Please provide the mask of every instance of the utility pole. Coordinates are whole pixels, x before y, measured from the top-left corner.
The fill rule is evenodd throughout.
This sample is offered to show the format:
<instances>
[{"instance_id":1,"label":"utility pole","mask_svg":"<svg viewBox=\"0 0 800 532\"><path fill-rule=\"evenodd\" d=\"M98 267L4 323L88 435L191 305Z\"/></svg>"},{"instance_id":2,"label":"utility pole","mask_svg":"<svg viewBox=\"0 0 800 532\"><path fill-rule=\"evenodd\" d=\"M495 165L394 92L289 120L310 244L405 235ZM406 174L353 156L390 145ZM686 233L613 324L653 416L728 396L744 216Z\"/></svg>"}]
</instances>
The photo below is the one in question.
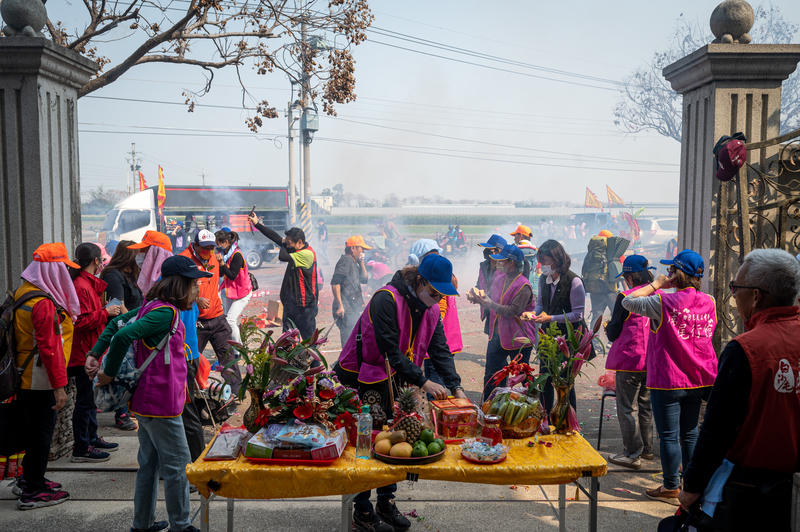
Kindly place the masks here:
<instances>
[{"instance_id":1,"label":"utility pole","mask_svg":"<svg viewBox=\"0 0 800 532\"><path fill-rule=\"evenodd\" d=\"M289 199L290 221L292 227L296 222L296 204L297 200L295 190L295 185L294 148L294 144L293 125L296 119L294 117L294 107L292 102L288 102L287 109L288 131L288 143L289 165Z\"/></svg>"},{"instance_id":2,"label":"utility pole","mask_svg":"<svg viewBox=\"0 0 800 532\"><path fill-rule=\"evenodd\" d=\"M303 54L302 73L302 93L301 100L302 104L301 137L302 182L301 187L301 203L308 203L311 191L310 180L310 132L306 129L310 95L308 88L309 83L308 62L306 55L306 47L309 46L307 39L307 25L306 23L307 13L305 5L305 0L302 3L302 17L301 32L304 50Z\"/></svg>"},{"instance_id":3,"label":"utility pole","mask_svg":"<svg viewBox=\"0 0 800 532\"><path fill-rule=\"evenodd\" d=\"M137 158L135 147L135 143L132 143L131 146L131 153L130 151L131 158L126 160L129 164L129 170L131 178L130 185L128 189L129 195L134 193L136 187L135 185L137 181L138 173L141 168L140 164L142 161L141 157Z\"/></svg>"},{"instance_id":4,"label":"utility pole","mask_svg":"<svg viewBox=\"0 0 800 532\"><path fill-rule=\"evenodd\" d=\"M202 179L202 186L205 187L205 178L204 169L201 169L201 173L200 175Z\"/></svg>"}]
</instances>

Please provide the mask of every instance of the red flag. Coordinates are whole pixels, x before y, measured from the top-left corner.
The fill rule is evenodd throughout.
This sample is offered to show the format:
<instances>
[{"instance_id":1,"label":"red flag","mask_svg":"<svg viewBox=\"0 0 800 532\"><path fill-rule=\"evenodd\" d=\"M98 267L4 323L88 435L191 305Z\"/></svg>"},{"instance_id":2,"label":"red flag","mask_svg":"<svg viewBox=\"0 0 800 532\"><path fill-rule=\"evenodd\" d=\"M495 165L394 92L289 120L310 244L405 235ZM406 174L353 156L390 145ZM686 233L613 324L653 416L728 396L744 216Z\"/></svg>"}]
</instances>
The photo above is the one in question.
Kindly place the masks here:
<instances>
[{"instance_id":1,"label":"red flag","mask_svg":"<svg viewBox=\"0 0 800 532\"><path fill-rule=\"evenodd\" d=\"M625 206L625 202L617 194L612 191L608 185L606 184L609 207L611 207L616 204L617 205Z\"/></svg>"},{"instance_id":2,"label":"red flag","mask_svg":"<svg viewBox=\"0 0 800 532\"><path fill-rule=\"evenodd\" d=\"M157 194L159 215L161 217L163 217L163 208L165 203L166 195L163 180L163 169L159 164L158 169L158 190Z\"/></svg>"},{"instance_id":3,"label":"red flag","mask_svg":"<svg viewBox=\"0 0 800 532\"><path fill-rule=\"evenodd\" d=\"M147 184L144 176L142 172L139 172L139 179L140 191L143 191L147 189Z\"/></svg>"},{"instance_id":4,"label":"red flag","mask_svg":"<svg viewBox=\"0 0 800 532\"><path fill-rule=\"evenodd\" d=\"M585 206L587 207L596 208L600 209L602 213L603 209L602 204L594 193L593 194L587 186L586 191Z\"/></svg>"}]
</instances>

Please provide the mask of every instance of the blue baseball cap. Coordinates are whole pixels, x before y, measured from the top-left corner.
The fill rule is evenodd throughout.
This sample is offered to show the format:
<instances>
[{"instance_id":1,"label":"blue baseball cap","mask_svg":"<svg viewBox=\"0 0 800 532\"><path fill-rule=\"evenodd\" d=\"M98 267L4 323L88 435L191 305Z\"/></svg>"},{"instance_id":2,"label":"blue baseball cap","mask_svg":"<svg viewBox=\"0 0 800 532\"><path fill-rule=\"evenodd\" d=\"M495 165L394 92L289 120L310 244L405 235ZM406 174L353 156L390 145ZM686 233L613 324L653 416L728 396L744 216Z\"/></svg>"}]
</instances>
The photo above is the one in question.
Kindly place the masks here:
<instances>
[{"instance_id":1,"label":"blue baseball cap","mask_svg":"<svg viewBox=\"0 0 800 532\"><path fill-rule=\"evenodd\" d=\"M685 249L676 255L674 259L670 260L660 260L661 264L668 265L673 265L689 275L696 277L703 277L703 273L698 274L697 269L705 269L703 258L697 253L689 249Z\"/></svg>"},{"instance_id":2,"label":"blue baseball cap","mask_svg":"<svg viewBox=\"0 0 800 532\"><path fill-rule=\"evenodd\" d=\"M622 272L614 278L622 277L626 273L631 273L649 270L655 270L656 268L651 266L651 267L646 266L647 262L648 262L645 256L639 255L630 255L624 260Z\"/></svg>"},{"instance_id":3,"label":"blue baseball cap","mask_svg":"<svg viewBox=\"0 0 800 532\"><path fill-rule=\"evenodd\" d=\"M501 236L497 234L493 234L486 243L479 243L478 246L486 248L492 248L497 247L501 249L507 245L507 241Z\"/></svg>"},{"instance_id":4,"label":"blue baseball cap","mask_svg":"<svg viewBox=\"0 0 800 532\"><path fill-rule=\"evenodd\" d=\"M524 262L524 255L522 251L517 246L513 245L509 245L502 248L499 254L491 255L490 256L491 259L500 260L504 260L509 259L513 260L517 262Z\"/></svg>"},{"instance_id":5,"label":"blue baseball cap","mask_svg":"<svg viewBox=\"0 0 800 532\"><path fill-rule=\"evenodd\" d=\"M226 227L222 227L220 230L226 233L230 233L231 231L231 229L229 227L225 226Z\"/></svg>"},{"instance_id":6,"label":"blue baseball cap","mask_svg":"<svg viewBox=\"0 0 800 532\"><path fill-rule=\"evenodd\" d=\"M445 257L435 254L430 254L423 258L418 268L419 275L429 283L440 293L446 296L457 296L459 295L452 283L453 271L451 262Z\"/></svg>"}]
</instances>

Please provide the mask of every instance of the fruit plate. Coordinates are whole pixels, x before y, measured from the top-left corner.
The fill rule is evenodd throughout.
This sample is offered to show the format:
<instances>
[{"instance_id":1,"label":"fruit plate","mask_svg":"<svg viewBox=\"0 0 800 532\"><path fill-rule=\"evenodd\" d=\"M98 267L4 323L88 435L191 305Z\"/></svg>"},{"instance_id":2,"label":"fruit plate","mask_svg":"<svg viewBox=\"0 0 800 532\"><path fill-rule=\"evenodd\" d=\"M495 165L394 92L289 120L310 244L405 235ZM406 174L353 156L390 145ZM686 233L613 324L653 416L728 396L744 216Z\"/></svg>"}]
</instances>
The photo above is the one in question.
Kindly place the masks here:
<instances>
[{"instance_id":1,"label":"fruit plate","mask_svg":"<svg viewBox=\"0 0 800 532\"><path fill-rule=\"evenodd\" d=\"M395 457L378 453L373 450L373 456L378 460L391 465L421 465L430 464L438 461L444 456L446 449L439 453L423 457Z\"/></svg>"},{"instance_id":2,"label":"fruit plate","mask_svg":"<svg viewBox=\"0 0 800 532\"><path fill-rule=\"evenodd\" d=\"M461 456L467 461L473 463L485 465L496 464L502 462L506 460L507 456L505 456L500 459L491 461L477 460L469 457L462 452Z\"/></svg>"}]
</instances>

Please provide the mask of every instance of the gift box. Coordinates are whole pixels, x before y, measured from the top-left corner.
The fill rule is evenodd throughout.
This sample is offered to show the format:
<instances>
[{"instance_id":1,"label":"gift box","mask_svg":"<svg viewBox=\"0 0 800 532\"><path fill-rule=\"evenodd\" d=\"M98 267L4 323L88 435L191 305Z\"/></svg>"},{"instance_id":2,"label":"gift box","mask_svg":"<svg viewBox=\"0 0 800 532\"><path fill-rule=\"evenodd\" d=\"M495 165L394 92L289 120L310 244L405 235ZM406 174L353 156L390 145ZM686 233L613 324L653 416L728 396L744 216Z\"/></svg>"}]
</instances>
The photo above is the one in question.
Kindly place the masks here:
<instances>
[{"instance_id":1,"label":"gift box","mask_svg":"<svg viewBox=\"0 0 800 532\"><path fill-rule=\"evenodd\" d=\"M312 455L311 451L298 448L294 446L282 444L274 448L271 458L278 460L312 460Z\"/></svg>"},{"instance_id":2,"label":"gift box","mask_svg":"<svg viewBox=\"0 0 800 532\"><path fill-rule=\"evenodd\" d=\"M468 400L464 399L448 398L450 399L431 401L432 413L434 417L438 435L444 438L453 439L457 439L469 437L475 437L477 433L477 407Z\"/></svg>"},{"instance_id":3,"label":"gift box","mask_svg":"<svg viewBox=\"0 0 800 532\"><path fill-rule=\"evenodd\" d=\"M473 409L464 409L442 410L440 419L443 425L458 424L475 424L477 421L477 412Z\"/></svg>"},{"instance_id":4,"label":"gift box","mask_svg":"<svg viewBox=\"0 0 800 532\"><path fill-rule=\"evenodd\" d=\"M268 434L268 428L261 428L247 443L244 452L245 457L258 458L273 458L273 453L275 449L279 444L271 440Z\"/></svg>"},{"instance_id":5,"label":"gift box","mask_svg":"<svg viewBox=\"0 0 800 532\"><path fill-rule=\"evenodd\" d=\"M348 441L347 432L344 428L332 431L331 430L322 447L316 448L311 450L311 458L314 460L330 460L338 458L340 456Z\"/></svg>"},{"instance_id":6,"label":"gift box","mask_svg":"<svg viewBox=\"0 0 800 532\"><path fill-rule=\"evenodd\" d=\"M439 435L447 439L459 439L472 438L476 436L476 423L467 424L457 423L439 425Z\"/></svg>"}]
</instances>

